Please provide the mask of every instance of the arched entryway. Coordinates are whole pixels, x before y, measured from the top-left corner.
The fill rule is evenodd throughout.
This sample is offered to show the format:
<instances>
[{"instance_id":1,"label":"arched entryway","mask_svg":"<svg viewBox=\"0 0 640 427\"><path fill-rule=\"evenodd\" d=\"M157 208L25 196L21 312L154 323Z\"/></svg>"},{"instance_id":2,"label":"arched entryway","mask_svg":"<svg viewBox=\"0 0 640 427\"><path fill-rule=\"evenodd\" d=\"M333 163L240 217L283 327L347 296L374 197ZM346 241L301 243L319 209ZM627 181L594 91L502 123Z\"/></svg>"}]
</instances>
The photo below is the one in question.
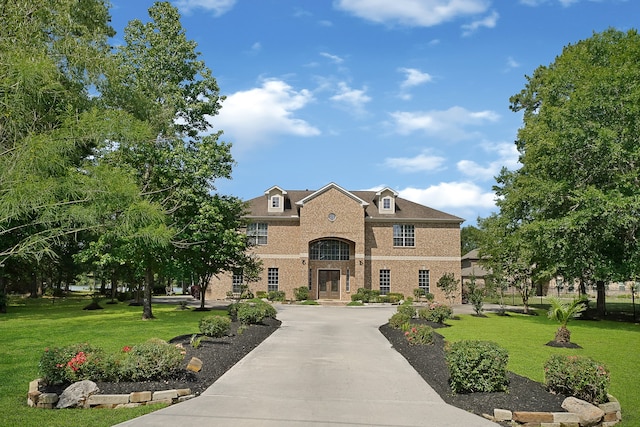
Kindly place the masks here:
<instances>
[{"instance_id":1,"label":"arched entryway","mask_svg":"<svg viewBox=\"0 0 640 427\"><path fill-rule=\"evenodd\" d=\"M353 242L347 240L334 238L324 238L313 241L309 243L309 286L311 295L318 299L341 299L341 294L349 291L350 280L354 265L353 256L355 245Z\"/></svg>"}]
</instances>

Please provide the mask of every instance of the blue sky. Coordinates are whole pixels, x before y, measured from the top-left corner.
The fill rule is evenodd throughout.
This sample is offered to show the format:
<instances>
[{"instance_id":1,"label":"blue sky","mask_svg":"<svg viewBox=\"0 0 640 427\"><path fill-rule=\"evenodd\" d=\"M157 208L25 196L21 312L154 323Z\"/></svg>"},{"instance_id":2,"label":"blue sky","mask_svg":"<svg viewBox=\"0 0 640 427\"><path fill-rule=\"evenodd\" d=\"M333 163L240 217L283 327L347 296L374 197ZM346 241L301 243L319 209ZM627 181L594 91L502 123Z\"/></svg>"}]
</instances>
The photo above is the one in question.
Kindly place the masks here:
<instances>
[{"instance_id":1,"label":"blue sky","mask_svg":"<svg viewBox=\"0 0 640 427\"><path fill-rule=\"evenodd\" d=\"M223 140L232 143L236 164L232 180L216 181L217 191L247 199L260 196L273 185L292 190L318 189L333 181L347 190L364 190L389 186L406 198L467 219L463 225L475 225L477 216L484 217L496 211L492 186L501 167L518 168L514 141L523 117L509 110L509 97L519 92L537 66L550 64L564 47L611 27L625 31L640 26L640 2L634 0L179 0L171 2L179 8L188 37L198 42L198 51L217 79L225 100L220 114L211 120L213 130L224 130ZM146 23L151 0L111 0L115 43L122 43L123 27L134 17Z\"/></svg>"}]
</instances>

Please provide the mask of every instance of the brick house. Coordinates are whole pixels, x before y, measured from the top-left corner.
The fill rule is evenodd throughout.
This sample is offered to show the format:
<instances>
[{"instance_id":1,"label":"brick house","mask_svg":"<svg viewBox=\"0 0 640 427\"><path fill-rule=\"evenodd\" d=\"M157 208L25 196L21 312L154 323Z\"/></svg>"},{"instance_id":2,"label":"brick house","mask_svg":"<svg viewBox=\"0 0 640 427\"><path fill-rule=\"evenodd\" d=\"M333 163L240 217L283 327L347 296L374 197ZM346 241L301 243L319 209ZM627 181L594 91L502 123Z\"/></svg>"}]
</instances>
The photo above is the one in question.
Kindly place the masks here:
<instances>
[{"instance_id":1,"label":"brick house","mask_svg":"<svg viewBox=\"0 0 640 427\"><path fill-rule=\"evenodd\" d=\"M347 191L333 182L316 191L287 190L274 186L265 191L264 195L248 201L249 206L247 234L257 244L251 250L262 259L263 271L259 282L250 284L253 292L278 290L286 292L286 298L293 299L294 289L303 286L308 287L311 299L349 301L358 288L380 290L381 294L396 293L413 296L413 290L420 287L434 294L438 301L446 300L435 284L444 273L453 273L457 279L461 279L460 238L460 225L463 219L398 197L398 193L388 187L378 191ZM243 280L241 271L215 277L208 288L208 298L223 299L229 291L238 292Z\"/></svg>"}]
</instances>

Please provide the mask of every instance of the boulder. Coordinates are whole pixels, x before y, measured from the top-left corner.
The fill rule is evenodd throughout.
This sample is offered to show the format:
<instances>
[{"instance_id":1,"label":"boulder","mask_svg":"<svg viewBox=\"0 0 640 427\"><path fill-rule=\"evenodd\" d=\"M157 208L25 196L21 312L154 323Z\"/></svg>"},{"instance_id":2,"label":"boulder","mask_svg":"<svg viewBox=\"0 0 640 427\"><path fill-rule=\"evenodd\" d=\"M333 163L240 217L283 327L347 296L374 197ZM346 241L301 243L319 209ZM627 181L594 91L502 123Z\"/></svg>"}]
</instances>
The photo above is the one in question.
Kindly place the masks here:
<instances>
[{"instance_id":1,"label":"boulder","mask_svg":"<svg viewBox=\"0 0 640 427\"><path fill-rule=\"evenodd\" d=\"M197 373L201 370L203 366L203 362L199 358L193 357L192 358L189 362L186 369Z\"/></svg>"},{"instance_id":2,"label":"boulder","mask_svg":"<svg viewBox=\"0 0 640 427\"><path fill-rule=\"evenodd\" d=\"M84 407L88 397L99 392L99 389L95 383L91 381L85 380L73 384L66 388L60 396L56 408L60 409L78 407Z\"/></svg>"},{"instance_id":3,"label":"boulder","mask_svg":"<svg viewBox=\"0 0 640 427\"><path fill-rule=\"evenodd\" d=\"M562 404L562 408L569 412L576 414L580 419L580 425L586 427L593 426L599 423L602 419L605 413L599 408L583 400L578 399L574 397L567 397Z\"/></svg>"}]
</instances>

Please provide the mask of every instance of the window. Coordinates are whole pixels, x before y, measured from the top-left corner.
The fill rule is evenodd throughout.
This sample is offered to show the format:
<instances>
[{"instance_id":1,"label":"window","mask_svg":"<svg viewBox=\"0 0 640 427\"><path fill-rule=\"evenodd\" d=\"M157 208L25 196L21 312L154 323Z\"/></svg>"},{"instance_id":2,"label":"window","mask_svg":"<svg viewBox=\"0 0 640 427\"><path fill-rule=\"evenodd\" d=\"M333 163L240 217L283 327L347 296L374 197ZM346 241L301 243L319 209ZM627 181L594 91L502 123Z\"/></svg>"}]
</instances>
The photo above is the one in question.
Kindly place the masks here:
<instances>
[{"instance_id":1,"label":"window","mask_svg":"<svg viewBox=\"0 0 640 427\"><path fill-rule=\"evenodd\" d=\"M415 234L414 225L399 225L395 224L397 225L393 225L393 246L398 247L415 247Z\"/></svg>"},{"instance_id":2,"label":"window","mask_svg":"<svg viewBox=\"0 0 640 427\"><path fill-rule=\"evenodd\" d=\"M391 198L387 197L384 197L382 201L383 205L383 209L386 210L392 209L391 208Z\"/></svg>"},{"instance_id":3,"label":"window","mask_svg":"<svg viewBox=\"0 0 640 427\"><path fill-rule=\"evenodd\" d=\"M268 229L268 223L252 223L247 226L247 234L249 238L249 243L256 245L267 245Z\"/></svg>"},{"instance_id":4,"label":"window","mask_svg":"<svg viewBox=\"0 0 640 427\"><path fill-rule=\"evenodd\" d=\"M425 294L430 292L430 271L428 270L419 270L418 279L418 287L423 290L424 290Z\"/></svg>"},{"instance_id":5,"label":"window","mask_svg":"<svg viewBox=\"0 0 640 427\"><path fill-rule=\"evenodd\" d=\"M276 195L271 197L271 207L274 208L280 208L280 196L279 196Z\"/></svg>"},{"instance_id":6,"label":"window","mask_svg":"<svg viewBox=\"0 0 640 427\"><path fill-rule=\"evenodd\" d=\"M348 267L346 270L346 292L350 292L350 270Z\"/></svg>"},{"instance_id":7,"label":"window","mask_svg":"<svg viewBox=\"0 0 640 427\"><path fill-rule=\"evenodd\" d=\"M330 239L313 242L310 246L310 260L349 260L349 246L346 242Z\"/></svg>"},{"instance_id":8,"label":"window","mask_svg":"<svg viewBox=\"0 0 640 427\"><path fill-rule=\"evenodd\" d=\"M380 293L381 295L385 295L389 293L390 291L390 270L388 269L381 269L380 272L380 279L379 277L380 285Z\"/></svg>"},{"instance_id":9,"label":"window","mask_svg":"<svg viewBox=\"0 0 640 427\"><path fill-rule=\"evenodd\" d=\"M232 277L232 292L235 293L241 293L242 291L243 277L243 273L241 272L234 272L234 273Z\"/></svg>"},{"instance_id":10,"label":"window","mask_svg":"<svg viewBox=\"0 0 640 427\"><path fill-rule=\"evenodd\" d=\"M267 291L270 292L274 291L278 291L279 277L279 273L278 268L269 268L268 271L268 287Z\"/></svg>"}]
</instances>

